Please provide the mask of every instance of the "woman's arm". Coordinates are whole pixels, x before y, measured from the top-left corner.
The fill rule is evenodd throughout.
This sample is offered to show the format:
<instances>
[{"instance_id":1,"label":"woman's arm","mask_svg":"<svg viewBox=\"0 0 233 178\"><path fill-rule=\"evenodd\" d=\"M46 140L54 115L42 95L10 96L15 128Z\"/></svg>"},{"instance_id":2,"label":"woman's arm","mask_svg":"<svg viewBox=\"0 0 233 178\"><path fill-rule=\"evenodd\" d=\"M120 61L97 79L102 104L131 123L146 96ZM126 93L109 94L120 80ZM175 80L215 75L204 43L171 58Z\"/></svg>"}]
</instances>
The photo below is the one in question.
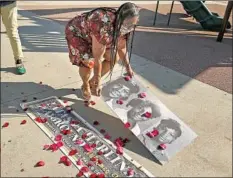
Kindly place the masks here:
<instances>
[{"instance_id":1,"label":"woman's arm","mask_svg":"<svg viewBox=\"0 0 233 178\"><path fill-rule=\"evenodd\" d=\"M99 90L100 82L101 78L102 66L103 57L106 50L106 46L98 42L95 36L93 34L92 39L92 51L94 59L94 80L96 87L96 89ZM99 95L99 91L97 91L97 93L95 94Z\"/></svg>"}]
</instances>

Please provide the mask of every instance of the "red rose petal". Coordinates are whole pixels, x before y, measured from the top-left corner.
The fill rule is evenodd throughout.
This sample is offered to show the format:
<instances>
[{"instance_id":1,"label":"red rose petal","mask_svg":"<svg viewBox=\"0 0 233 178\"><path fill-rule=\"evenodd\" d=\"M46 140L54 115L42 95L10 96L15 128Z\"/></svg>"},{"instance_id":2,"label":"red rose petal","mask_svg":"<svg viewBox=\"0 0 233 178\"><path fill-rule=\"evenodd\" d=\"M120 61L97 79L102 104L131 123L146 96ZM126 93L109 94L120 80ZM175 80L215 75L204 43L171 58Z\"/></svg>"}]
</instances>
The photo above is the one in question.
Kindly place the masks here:
<instances>
[{"instance_id":1,"label":"red rose petal","mask_svg":"<svg viewBox=\"0 0 233 178\"><path fill-rule=\"evenodd\" d=\"M98 164L102 164L104 162L102 160L98 159Z\"/></svg>"},{"instance_id":2,"label":"red rose petal","mask_svg":"<svg viewBox=\"0 0 233 178\"><path fill-rule=\"evenodd\" d=\"M70 160L68 160L63 163L67 166L71 166L71 164L72 164Z\"/></svg>"},{"instance_id":3,"label":"red rose petal","mask_svg":"<svg viewBox=\"0 0 233 178\"><path fill-rule=\"evenodd\" d=\"M41 121L41 123L45 123L49 120L47 118L43 118Z\"/></svg>"},{"instance_id":4,"label":"red rose petal","mask_svg":"<svg viewBox=\"0 0 233 178\"><path fill-rule=\"evenodd\" d=\"M141 98L145 98L146 97L146 93L142 92L144 93L140 93L139 96Z\"/></svg>"},{"instance_id":5,"label":"red rose petal","mask_svg":"<svg viewBox=\"0 0 233 178\"><path fill-rule=\"evenodd\" d=\"M128 122L124 124L125 129L126 128L130 128L131 126L132 125Z\"/></svg>"},{"instance_id":6,"label":"red rose petal","mask_svg":"<svg viewBox=\"0 0 233 178\"><path fill-rule=\"evenodd\" d=\"M111 139L111 137L107 132L107 135L106 133L104 137L107 139Z\"/></svg>"},{"instance_id":7,"label":"red rose petal","mask_svg":"<svg viewBox=\"0 0 233 178\"><path fill-rule=\"evenodd\" d=\"M9 122L5 122L2 126L4 128L8 127L9 126Z\"/></svg>"},{"instance_id":8,"label":"red rose petal","mask_svg":"<svg viewBox=\"0 0 233 178\"><path fill-rule=\"evenodd\" d=\"M128 81L131 79L129 76L124 77L125 80Z\"/></svg>"},{"instance_id":9,"label":"red rose petal","mask_svg":"<svg viewBox=\"0 0 233 178\"><path fill-rule=\"evenodd\" d=\"M53 151L53 152L58 150L58 148L57 144L53 144L49 146L51 147L49 149Z\"/></svg>"},{"instance_id":10,"label":"red rose petal","mask_svg":"<svg viewBox=\"0 0 233 178\"><path fill-rule=\"evenodd\" d=\"M36 117L35 120L36 122L41 123L42 123L42 119L40 117Z\"/></svg>"},{"instance_id":11,"label":"red rose petal","mask_svg":"<svg viewBox=\"0 0 233 178\"><path fill-rule=\"evenodd\" d=\"M79 123L79 121L73 120L69 123L73 125L78 125Z\"/></svg>"},{"instance_id":12,"label":"red rose petal","mask_svg":"<svg viewBox=\"0 0 233 178\"><path fill-rule=\"evenodd\" d=\"M92 145L91 143L91 147L94 148L97 146L94 142Z\"/></svg>"},{"instance_id":13,"label":"red rose petal","mask_svg":"<svg viewBox=\"0 0 233 178\"><path fill-rule=\"evenodd\" d=\"M123 100L117 100L116 103L120 105L124 104L123 103Z\"/></svg>"},{"instance_id":14,"label":"red rose petal","mask_svg":"<svg viewBox=\"0 0 233 178\"><path fill-rule=\"evenodd\" d=\"M157 137L155 136L159 135L159 131L158 130L154 130L151 132L153 135L153 137Z\"/></svg>"},{"instance_id":15,"label":"red rose petal","mask_svg":"<svg viewBox=\"0 0 233 178\"><path fill-rule=\"evenodd\" d=\"M97 154L99 155L103 155L103 152L102 151L98 151Z\"/></svg>"},{"instance_id":16,"label":"red rose petal","mask_svg":"<svg viewBox=\"0 0 233 178\"><path fill-rule=\"evenodd\" d=\"M61 133L63 133L65 135L71 134L71 130L67 129L69 130L62 130Z\"/></svg>"},{"instance_id":17,"label":"red rose petal","mask_svg":"<svg viewBox=\"0 0 233 178\"><path fill-rule=\"evenodd\" d=\"M78 151L75 149L74 149L69 152L69 156L73 156L73 155L77 154Z\"/></svg>"},{"instance_id":18,"label":"red rose petal","mask_svg":"<svg viewBox=\"0 0 233 178\"><path fill-rule=\"evenodd\" d=\"M82 139L88 138L87 137L87 133L83 133L82 135Z\"/></svg>"},{"instance_id":19,"label":"red rose petal","mask_svg":"<svg viewBox=\"0 0 233 178\"><path fill-rule=\"evenodd\" d=\"M50 148L50 145L47 144L43 146L43 149L46 150Z\"/></svg>"},{"instance_id":20,"label":"red rose petal","mask_svg":"<svg viewBox=\"0 0 233 178\"><path fill-rule=\"evenodd\" d=\"M82 166L81 171L85 173L88 172L89 172L89 168L87 167L83 167Z\"/></svg>"},{"instance_id":21,"label":"red rose petal","mask_svg":"<svg viewBox=\"0 0 233 178\"><path fill-rule=\"evenodd\" d=\"M41 167L45 165L45 162L43 161L39 161L38 163L37 161L36 167Z\"/></svg>"},{"instance_id":22,"label":"red rose petal","mask_svg":"<svg viewBox=\"0 0 233 178\"><path fill-rule=\"evenodd\" d=\"M99 122L98 121L94 121L93 124L94 125L99 125Z\"/></svg>"},{"instance_id":23,"label":"red rose petal","mask_svg":"<svg viewBox=\"0 0 233 178\"><path fill-rule=\"evenodd\" d=\"M145 112L147 113L144 113L144 116L147 118L151 118L152 116L153 115L149 112Z\"/></svg>"},{"instance_id":24,"label":"red rose petal","mask_svg":"<svg viewBox=\"0 0 233 178\"><path fill-rule=\"evenodd\" d=\"M167 148L166 144L160 144L159 147L160 149L165 150Z\"/></svg>"},{"instance_id":25,"label":"red rose petal","mask_svg":"<svg viewBox=\"0 0 233 178\"><path fill-rule=\"evenodd\" d=\"M60 134L56 135L54 140L57 141L61 141L62 140L62 136L63 135Z\"/></svg>"},{"instance_id":26,"label":"red rose petal","mask_svg":"<svg viewBox=\"0 0 233 178\"><path fill-rule=\"evenodd\" d=\"M20 125L21 123L21 125L26 124L26 120L22 120L24 121L21 121Z\"/></svg>"},{"instance_id":27,"label":"red rose petal","mask_svg":"<svg viewBox=\"0 0 233 178\"><path fill-rule=\"evenodd\" d=\"M62 147L64 145L63 142L58 142L57 145L58 148Z\"/></svg>"},{"instance_id":28,"label":"red rose petal","mask_svg":"<svg viewBox=\"0 0 233 178\"><path fill-rule=\"evenodd\" d=\"M146 134L148 137L153 138L155 136L150 132L146 133Z\"/></svg>"},{"instance_id":29,"label":"red rose petal","mask_svg":"<svg viewBox=\"0 0 233 178\"><path fill-rule=\"evenodd\" d=\"M105 178L105 174L103 173L101 173L96 176L99 178Z\"/></svg>"},{"instance_id":30,"label":"red rose petal","mask_svg":"<svg viewBox=\"0 0 233 178\"><path fill-rule=\"evenodd\" d=\"M83 147L84 148L86 152L92 152L93 150L93 149L89 144L85 144Z\"/></svg>"},{"instance_id":31,"label":"red rose petal","mask_svg":"<svg viewBox=\"0 0 233 178\"><path fill-rule=\"evenodd\" d=\"M90 101L91 106L92 105L95 105L96 104L95 101Z\"/></svg>"},{"instance_id":32,"label":"red rose petal","mask_svg":"<svg viewBox=\"0 0 233 178\"><path fill-rule=\"evenodd\" d=\"M82 171L79 171L78 175L77 173L77 177L82 177L84 175Z\"/></svg>"},{"instance_id":33,"label":"red rose petal","mask_svg":"<svg viewBox=\"0 0 233 178\"><path fill-rule=\"evenodd\" d=\"M134 170L131 168L129 168L127 172L128 176L130 176L134 175Z\"/></svg>"},{"instance_id":34,"label":"red rose petal","mask_svg":"<svg viewBox=\"0 0 233 178\"><path fill-rule=\"evenodd\" d=\"M69 106L68 107L67 105L66 110L69 114L72 110L73 109Z\"/></svg>"},{"instance_id":35,"label":"red rose petal","mask_svg":"<svg viewBox=\"0 0 233 178\"><path fill-rule=\"evenodd\" d=\"M94 162L98 159L96 157L92 157L90 160Z\"/></svg>"},{"instance_id":36,"label":"red rose petal","mask_svg":"<svg viewBox=\"0 0 233 178\"><path fill-rule=\"evenodd\" d=\"M46 104L43 103L39 106L43 107L46 107Z\"/></svg>"},{"instance_id":37,"label":"red rose petal","mask_svg":"<svg viewBox=\"0 0 233 178\"><path fill-rule=\"evenodd\" d=\"M60 162L63 163L67 161L68 159L68 157L67 156L63 156L60 158Z\"/></svg>"},{"instance_id":38,"label":"red rose petal","mask_svg":"<svg viewBox=\"0 0 233 178\"><path fill-rule=\"evenodd\" d=\"M106 132L103 128L102 130L101 128L100 133L104 134Z\"/></svg>"},{"instance_id":39,"label":"red rose petal","mask_svg":"<svg viewBox=\"0 0 233 178\"><path fill-rule=\"evenodd\" d=\"M69 101L65 100L64 99L63 103L67 103Z\"/></svg>"},{"instance_id":40,"label":"red rose petal","mask_svg":"<svg viewBox=\"0 0 233 178\"><path fill-rule=\"evenodd\" d=\"M74 143L79 145L83 143L84 141L80 139L78 139L75 141L76 142Z\"/></svg>"},{"instance_id":41,"label":"red rose petal","mask_svg":"<svg viewBox=\"0 0 233 178\"><path fill-rule=\"evenodd\" d=\"M94 164L90 162L86 165L89 167L92 167L93 165Z\"/></svg>"},{"instance_id":42,"label":"red rose petal","mask_svg":"<svg viewBox=\"0 0 233 178\"><path fill-rule=\"evenodd\" d=\"M116 152L117 154L122 155L123 153L123 147L119 147L121 146L117 147Z\"/></svg>"},{"instance_id":43,"label":"red rose petal","mask_svg":"<svg viewBox=\"0 0 233 178\"><path fill-rule=\"evenodd\" d=\"M83 164L81 159L79 158L76 163L78 165L82 165Z\"/></svg>"},{"instance_id":44,"label":"red rose petal","mask_svg":"<svg viewBox=\"0 0 233 178\"><path fill-rule=\"evenodd\" d=\"M124 144L120 138L117 138L114 142L115 145L118 146L123 146L123 144Z\"/></svg>"},{"instance_id":45,"label":"red rose petal","mask_svg":"<svg viewBox=\"0 0 233 178\"><path fill-rule=\"evenodd\" d=\"M93 173L90 175L90 178L97 178L97 174Z\"/></svg>"}]
</instances>

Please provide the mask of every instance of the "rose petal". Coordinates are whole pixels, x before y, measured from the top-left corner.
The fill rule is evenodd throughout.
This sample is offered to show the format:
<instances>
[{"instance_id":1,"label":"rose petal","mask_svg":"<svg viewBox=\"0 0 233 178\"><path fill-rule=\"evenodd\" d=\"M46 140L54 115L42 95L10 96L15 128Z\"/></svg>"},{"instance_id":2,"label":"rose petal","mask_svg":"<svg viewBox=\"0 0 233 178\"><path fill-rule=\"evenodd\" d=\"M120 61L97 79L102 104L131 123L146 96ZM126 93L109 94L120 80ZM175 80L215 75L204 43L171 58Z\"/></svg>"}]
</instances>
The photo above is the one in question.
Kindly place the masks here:
<instances>
[{"instance_id":1,"label":"rose petal","mask_svg":"<svg viewBox=\"0 0 233 178\"><path fill-rule=\"evenodd\" d=\"M86 167L82 167L80 170L85 173L88 172L89 172L89 168L85 166Z\"/></svg>"},{"instance_id":2,"label":"rose petal","mask_svg":"<svg viewBox=\"0 0 233 178\"><path fill-rule=\"evenodd\" d=\"M146 134L148 137L153 138L155 136L150 132L146 133Z\"/></svg>"},{"instance_id":3,"label":"rose petal","mask_svg":"<svg viewBox=\"0 0 233 178\"><path fill-rule=\"evenodd\" d=\"M72 110L73 109L69 106L68 107L67 105L66 110L69 114Z\"/></svg>"},{"instance_id":4,"label":"rose petal","mask_svg":"<svg viewBox=\"0 0 233 178\"><path fill-rule=\"evenodd\" d=\"M111 139L111 137L107 132L107 135L106 133L104 137L107 139Z\"/></svg>"},{"instance_id":5,"label":"rose petal","mask_svg":"<svg viewBox=\"0 0 233 178\"><path fill-rule=\"evenodd\" d=\"M93 178L97 178L97 174L93 173L88 177Z\"/></svg>"},{"instance_id":6,"label":"rose petal","mask_svg":"<svg viewBox=\"0 0 233 178\"><path fill-rule=\"evenodd\" d=\"M65 135L71 134L71 130L69 129L65 130L62 130L61 133Z\"/></svg>"},{"instance_id":7,"label":"rose petal","mask_svg":"<svg viewBox=\"0 0 233 178\"><path fill-rule=\"evenodd\" d=\"M96 104L95 101L90 101L91 106L92 105L95 105Z\"/></svg>"},{"instance_id":8,"label":"rose petal","mask_svg":"<svg viewBox=\"0 0 233 178\"><path fill-rule=\"evenodd\" d=\"M43 107L46 107L46 104L43 103L39 106Z\"/></svg>"},{"instance_id":9,"label":"rose petal","mask_svg":"<svg viewBox=\"0 0 233 178\"><path fill-rule=\"evenodd\" d=\"M2 126L4 128L8 127L9 126L9 122L5 122Z\"/></svg>"},{"instance_id":10,"label":"rose petal","mask_svg":"<svg viewBox=\"0 0 233 178\"><path fill-rule=\"evenodd\" d=\"M76 163L78 165L82 165L83 164L81 158L79 158Z\"/></svg>"},{"instance_id":11,"label":"rose petal","mask_svg":"<svg viewBox=\"0 0 233 178\"><path fill-rule=\"evenodd\" d=\"M60 134L56 135L54 140L57 141L61 141L62 140L62 136L63 135Z\"/></svg>"},{"instance_id":12,"label":"rose petal","mask_svg":"<svg viewBox=\"0 0 233 178\"><path fill-rule=\"evenodd\" d=\"M123 153L123 147L119 147L121 146L117 147L116 152L117 154L122 155Z\"/></svg>"},{"instance_id":13,"label":"rose petal","mask_svg":"<svg viewBox=\"0 0 233 178\"><path fill-rule=\"evenodd\" d=\"M71 166L71 164L72 164L70 160L68 160L63 163L67 166Z\"/></svg>"},{"instance_id":14,"label":"rose petal","mask_svg":"<svg viewBox=\"0 0 233 178\"><path fill-rule=\"evenodd\" d=\"M60 162L63 163L67 161L68 159L68 157L67 156L63 156L60 158Z\"/></svg>"},{"instance_id":15,"label":"rose petal","mask_svg":"<svg viewBox=\"0 0 233 178\"><path fill-rule=\"evenodd\" d=\"M98 164L102 164L104 162L102 160L98 159Z\"/></svg>"},{"instance_id":16,"label":"rose petal","mask_svg":"<svg viewBox=\"0 0 233 178\"><path fill-rule=\"evenodd\" d=\"M149 112L145 112L147 113L144 113L144 117L149 118L153 117L151 116L153 115Z\"/></svg>"},{"instance_id":17,"label":"rose petal","mask_svg":"<svg viewBox=\"0 0 233 178\"><path fill-rule=\"evenodd\" d=\"M118 139L115 139L114 144L117 146L122 146L124 144L120 138L116 138Z\"/></svg>"},{"instance_id":18,"label":"rose petal","mask_svg":"<svg viewBox=\"0 0 233 178\"><path fill-rule=\"evenodd\" d=\"M82 177L84 175L82 171L79 171L78 175L77 173L77 177Z\"/></svg>"},{"instance_id":19,"label":"rose petal","mask_svg":"<svg viewBox=\"0 0 233 178\"><path fill-rule=\"evenodd\" d=\"M93 150L93 149L89 144L85 144L83 147L84 148L86 152L92 152Z\"/></svg>"},{"instance_id":20,"label":"rose petal","mask_svg":"<svg viewBox=\"0 0 233 178\"><path fill-rule=\"evenodd\" d=\"M57 145L58 148L62 147L64 145L63 142L58 142Z\"/></svg>"},{"instance_id":21,"label":"rose petal","mask_svg":"<svg viewBox=\"0 0 233 178\"><path fill-rule=\"evenodd\" d=\"M167 148L166 144L160 144L159 147L159 149L165 150Z\"/></svg>"},{"instance_id":22,"label":"rose petal","mask_svg":"<svg viewBox=\"0 0 233 178\"><path fill-rule=\"evenodd\" d=\"M39 161L38 163L37 161L36 167L41 167L45 165L45 162L43 161Z\"/></svg>"},{"instance_id":23,"label":"rose petal","mask_svg":"<svg viewBox=\"0 0 233 178\"><path fill-rule=\"evenodd\" d=\"M128 176L130 176L134 175L134 170L131 168L129 168L127 172Z\"/></svg>"},{"instance_id":24,"label":"rose petal","mask_svg":"<svg viewBox=\"0 0 233 178\"><path fill-rule=\"evenodd\" d=\"M96 157L92 157L90 160L94 162L98 159Z\"/></svg>"},{"instance_id":25,"label":"rose petal","mask_svg":"<svg viewBox=\"0 0 233 178\"><path fill-rule=\"evenodd\" d=\"M124 124L125 129L126 128L130 128L131 126L132 125L128 122Z\"/></svg>"},{"instance_id":26,"label":"rose petal","mask_svg":"<svg viewBox=\"0 0 233 178\"><path fill-rule=\"evenodd\" d=\"M43 150L46 150L50 148L50 145L47 144L43 146Z\"/></svg>"},{"instance_id":27,"label":"rose petal","mask_svg":"<svg viewBox=\"0 0 233 178\"><path fill-rule=\"evenodd\" d=\"M153 135L153 137L157 137L155 136L159 135L159 131L158 130L154 130L151 132Z\"/></svg>"},{"instance_id":28,"label":"rose petal","mask_svg":"<svg viewBox=\"0 0 233 178\"><path fill-rule=\"evenodd\" d=\"M77 150L75 149L74 149L69 152L69 156L73 156L73 155L77 154Z\"/></svg>"},{"instance_id":29,"label":"rose petal","mask_svg":"<svg viewBox=\"0 0 233 178\"><path fill-rule=\"evenodd\" d=\"M75 141L76 142L74 143L79 145L83 143L84 141L80 139L78 139Z\"/></svg>"},{"instance_id":30,"label":"rose petal","mask_svg":"<svg viewBox=\"0 0 233 178\"><path fill-rule=\"evenodd\" d=\"M26 120L22 120L24 121L21 121L20 125L21 123L21 125L26 124Z\"/></svg>"},{"instance_id":31,"label":"rose petal","mask_svg":"<svg viewBox=\"0 0 233 178\"><path fill-rule=\"evenodd\" d=\"M82 135L82 139L86 139L87 137L87 133L83 133Z\"/></svg>"},{"instance_id":32,"label":"rose petal","mask_svg":"<svg viewBox=\"0 0 233 178\"><path fill-rule=\"evenodd\" d=\"M45 123L49 120L47 118L42 118L41 123Z\"/></svg>"},{"instance_id":33,"label":"rose petal","mask_svg":"<svg viewBox=\"0 0 233 178\"><path fill-rule=\"evenodd\" d=\"M94 164L90 162L86 165L89 167L92 167L93 165Z\"/></svg>"},{"instance_id":34,"label":"rose petal","mask_svg":"<svg viewBox=\"0 0 233 178\"><path fill-rule=\"evenodd\" d=\"M141 98L145 98L146 97L146 93L142 92L144 93L140 93L139 96Z\"/></svg>"},{"instance_id":35,"label":"rose petal","mask_svg":"<svg viewBox=\"0 0 233 178\"><path fill-rule=\"evenodd\" d=\"M57 144L54 144L50 145L49 149L53 151L53 152L58 150L58 148Z\"/></svg>"},{"instance_id":36,"label":"rose petal","mask_svg":"<svg viewBox=\"0 0 233 178\"><path fill-rule=\"evenodd\" d=\"M120 99L116 101L117 104L122 105L123 104L123 100L120 100Z\"/></svg>"},{"instance_id":37,"label":"rose petal","mask_svg":"<svg viewBox=\"0 0 233 178\"><path fill-rule=\"evenodd\" d=\"M103 152L102 151L98 151L97 154L99 155L103 155Z\"/></svg>"},{"instance_id":38,"label":"rose petal","mask_svg":"<svg viewBox=\"0 0 233 178\"><path fill-rule=\"evenodd\" d=\"M101 128L100 133L104 134L106 132L103 128L102 130Z\"/></svg>"},{"instance_id":39,"label":"rose petal","mask_svg":"<svg viewBox=\"0 0 233 178\"><path fill-rule=\"evenodd\" d=\"M42 121L43 120L39 117L36 117L35 120L36 122L41 123Z\"/></svg>"},{"instance_id":40,"label":"rose petal","mask_svg":"<svg viewBox=\"0 0 233 178\"><path fill-rule=\"evenodd\" d=\"M125 76L124 78L127 82L128 81L131 79L129 76Z\"/></svg>"},{"instance_id":41,"label":"rose petal","mask_svg":"<svg viewBox=\"0 0 233 178\"><path fill-rule=\"evenodd\" d=\"M65 100L64 99L63 103L67 103L69 101Z\"/></svg>"},{"instance_id":42,"label":"rose petal","mask_svg":"<svg viewBox=\"0 0 233 178\"><path fill-rule=\"evenodd\" d=\"M98 121L94 121L93 124L94 125L99 125L99 122Z\"/></svg>"},{"instance_id":43,"label":"rose petal","mask_svg":"<svg viewBox=\"0 0 233 178\"><path fill-rule=\"evenodd\" d=\"M69 123L73 125L78 125L79 123L79 121L73 120Z\"/></svg>"},{"instance_id":44,"label":"rose petal","mask_svg":"<svg viewBox=\"0 0 233 178\"><path fill-rule=\"evenodd\" d=\"M103 173L101 173L96 176L99 178L105 178L105 174Z\"/></svg>"},{"instance_id":45,"label":"rose petal","mask_svg":"<svg viewBox=\"0 0 233 178\"><path fill-rule=\"evenodd\" d=\"M94 148L97 146L94 142L92 145L91 143L91 147Z\"/></svg>"}]
</instances>

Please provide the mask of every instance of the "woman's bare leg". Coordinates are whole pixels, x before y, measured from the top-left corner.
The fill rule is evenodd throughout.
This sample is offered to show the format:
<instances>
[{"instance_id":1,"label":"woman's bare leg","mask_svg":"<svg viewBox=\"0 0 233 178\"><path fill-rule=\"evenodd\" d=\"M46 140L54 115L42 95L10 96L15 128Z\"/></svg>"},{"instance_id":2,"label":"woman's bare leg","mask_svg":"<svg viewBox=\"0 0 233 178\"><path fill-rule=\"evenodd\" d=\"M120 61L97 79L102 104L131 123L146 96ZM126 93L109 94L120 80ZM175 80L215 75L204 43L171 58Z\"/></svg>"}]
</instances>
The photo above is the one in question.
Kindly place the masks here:
<instances>
[{"instance_id":1,"label":"woman's bare leg","mask_svg":"<svg viewBox=\"0 0 233 178\"><path fill-rule=\"evenodd\" d=\"M89 101L91 98L91 94L89 82L92 70L92 69L85 67L79 67L79 74L83 82L82 89L84 99Z\"/></svg>"}]
</instances>

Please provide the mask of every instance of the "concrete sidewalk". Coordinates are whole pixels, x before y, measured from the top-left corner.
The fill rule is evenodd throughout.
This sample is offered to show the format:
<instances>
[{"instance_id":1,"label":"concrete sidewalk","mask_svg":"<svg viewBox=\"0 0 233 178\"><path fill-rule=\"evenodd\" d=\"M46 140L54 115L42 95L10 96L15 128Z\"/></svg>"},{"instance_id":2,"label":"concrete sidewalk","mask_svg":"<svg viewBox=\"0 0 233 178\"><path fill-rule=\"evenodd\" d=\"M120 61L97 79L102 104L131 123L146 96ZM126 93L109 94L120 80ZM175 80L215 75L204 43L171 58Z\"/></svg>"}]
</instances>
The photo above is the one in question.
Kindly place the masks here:
<instances>
[{"instance_id":1,"label":"concrete sidewalk","mask_svg":"<svg viewBox=\"0 0 233 178\"><path fill-rule=\"evenodd\" d=\"M78 74L78 69L70 64L64 37L64 27L59 24L47 19L40 18L26 11L21 11L19 19L20 31L25 57L25 65L27 69L27 74L23 76L18 76L13 73L13 58L9 42L5 34L1 33L1 56L1 122L7 121L11 122L9 128L1 129L1 175L4 177L27 177L32 176L41 177L45 176L54 177L73 177L77 174L77 170L73 167L67 168L57 163L62 152L50 153L42 151L42 145L51 143L41 130L25 115L23 111L16 112L16 108L19 108L19 103L24 99L33 100L33 97L44 98L50 96L60 96L69 100L76 112L88 121L98 120L107 130L111 130L111 135L115 138L121 136L128 137L131 141L126 147L126 152L134 159L139 162L147 169L156 176L165 177L187 177L206 176L221 177L232 176L232 95L162 66L137 55L133 55L132 64L137 78L147 87L173 112L195 131L199 136L193 143L178 154L167 164L163 166L158 165L147 151L134 136L124 129L121 123L115 119L116 115L101 101L93 108L86 108L81 100L79 90L73 92L71 88L80 88L81 83ZM47 164L46 166L38 169L33 167L36 162L42 158ZM165 90L171 88L176 88L176 94L172 94L168 92L164 92L161 88ZM119 76L122 69L118 66L115 70L114 76ZM26 125L20 127L19 123L24 119L28 121ZM114 121L114 127L111 125Z\"/></svg>"}]
</instances>

